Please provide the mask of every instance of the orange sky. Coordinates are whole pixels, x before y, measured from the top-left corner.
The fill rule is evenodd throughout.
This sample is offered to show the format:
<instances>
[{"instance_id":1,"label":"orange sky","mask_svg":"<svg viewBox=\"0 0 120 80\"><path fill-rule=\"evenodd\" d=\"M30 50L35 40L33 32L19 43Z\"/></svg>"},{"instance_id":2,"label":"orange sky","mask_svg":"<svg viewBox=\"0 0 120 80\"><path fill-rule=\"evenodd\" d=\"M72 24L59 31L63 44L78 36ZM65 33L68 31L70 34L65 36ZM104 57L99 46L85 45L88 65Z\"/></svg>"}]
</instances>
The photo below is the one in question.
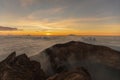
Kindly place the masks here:
<instances>
[{"instance_id":1,"label":"orange sky","mask_svg":"<svg viewBox=\"0 0 120 80\"><path fill-rule=\"evenodd\" d=\"M47 32L49 31L44 32L40 31L0 31L0 35L32 35L36 36L45 35L49 36L60 35L72 35L70 34L79 35L93 35L97 36L95 35L102 36L120 36L119 34L115 33L111 33L105 32L107 33L103 32L84 32L80 31L82 32L78 31L56 31L52 32L54 31L49 32L51 31Z\"/></svg>"},{"instance_id":2,"label":"orange sky","mask_svg":"<svg viewBox=\"0 0 120 80\"><path fill-rule=\"evenodd\" d=\"M118 0L108 1L110 0L0 0L0 31L0 35L67 35L71 34L80 35L118 35L120 36L120 8L119 10L120 5L120 1ZM17 29L15 30L10 30L7 28L8 29L6 32L6 28L3 29L1 26L6 27L13 28Z\"/></svg>"}]
</instances>

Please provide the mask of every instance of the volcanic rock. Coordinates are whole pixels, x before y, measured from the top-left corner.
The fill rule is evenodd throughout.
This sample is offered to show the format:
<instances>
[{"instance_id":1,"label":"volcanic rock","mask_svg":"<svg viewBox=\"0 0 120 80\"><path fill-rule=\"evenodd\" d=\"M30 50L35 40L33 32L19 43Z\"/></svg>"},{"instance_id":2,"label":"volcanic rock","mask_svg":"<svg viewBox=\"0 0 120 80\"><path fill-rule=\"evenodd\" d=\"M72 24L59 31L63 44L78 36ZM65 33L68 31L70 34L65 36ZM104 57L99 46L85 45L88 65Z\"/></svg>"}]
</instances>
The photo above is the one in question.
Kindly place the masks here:
<instances>
[{"instance_id":1,"label":"volcanic rock","mask_svg":"<svg viewBox=\"0 0 120 80\"><path fill-rule=\"evenodd\" d=\"M91 80L91 78L90 74L87 72L88 71L83 68L75 68L77 69L73 69L69 71L64 71L49 78L46 80Z\"/></svg>"},{"instance_id":2,"label":"volcanic rock","mask_svg":"<svg viewBox=\"0 0 120 80\"><path fill-rule=\"evenodd\" d=\"M79 67L81 66L81 62L86 61L92 62L95 63L100 63L104 65L112 67L116 69L120 69L120 52L112 49L108 47L99 45L95 45L81 42L77 41L73 41L66 43L62 44L58 44L51 46L53 47L48 48L39 54L31 57L31 59L33 59L39 61L41 63L41 67L44 71L45 73L52 74L59 73L70 68L75 67Z\"/></svg>"},{"instance_id":3,"label":"volcanic rock","mask_svg":"<svg viewBox=\"0 0 120 80\"><path fill-rule=\"evenodd\" d=\"M20 55L16 57L16 53L14 51L12 54L7 57L4 61L0 62L0 80L44 80L46 79L46 75L45 74L41 68L40 63L35 61L31 61L25 54Z\"/></svg>"}]
</instances>

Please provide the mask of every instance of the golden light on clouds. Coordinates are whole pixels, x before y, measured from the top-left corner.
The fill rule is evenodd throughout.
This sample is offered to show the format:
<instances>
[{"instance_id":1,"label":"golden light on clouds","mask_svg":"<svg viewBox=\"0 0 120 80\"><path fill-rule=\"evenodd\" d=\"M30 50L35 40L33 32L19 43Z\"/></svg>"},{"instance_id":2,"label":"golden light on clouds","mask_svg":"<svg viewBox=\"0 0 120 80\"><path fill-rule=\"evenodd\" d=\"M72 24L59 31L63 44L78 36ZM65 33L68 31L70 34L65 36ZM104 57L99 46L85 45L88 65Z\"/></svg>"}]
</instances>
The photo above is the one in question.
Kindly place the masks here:
<instances>
[{"instance_id":1,"label":"golden light on clouds","mask_svg":"<svg viewBox=\"0 0 120 80\"><path fill-rule=\"evenodd\" d=\"M96 31L75 31L77 30L66 31L62 30L64 31L50 31L52 32L44 31L33 31L27 30L29 31L26 30L24 31L0 31L0 35L30 35L39 36L43 35L50 36L63 35L68 35L72 34L79 35L96 35L101 36L101 35L105 36L109 36L114 35L115 36L119 36L119 33L115 32L111 32L107 31L109 32L105 31L98 31L100 32Z\"/></svg>"},{"instance_id":2,"label":"golden light on clouds","mask_svg":"<svg viewBox=\"0 0 120 80\"><path fill-rule=\"evenodd\" d=\"M108 2L108 0L102 1L104 0L82 0L84 1L78 0L70 0L72 1L66 0L0 0L0 26L14 28L19 29L15 31L3 31L1 28L0 33L0 35L67 35L71 34L82 35L120 35L120 12L119 8L120 2L119 0Z\"/></svg>"},{"instance_id":3,"label":"golden light on clouds","mask_svg":"<svg viewBox=\"0 0 120 80\"><path fill-rule=\"evenodd\" d=\"M103 18L99 19L93 18L90 20L90 17L88 20L86 19L69 19L56 21L52 22L36 20L25 20L27 19L18 20L14 21L16 20L6 23L4 23L4 25L6 24L6 26L9 25L13 26L16 25L15 27L21 30L15 31L2 31L1 34L8 35L8 34L15 35L67 35L71 34L82 35L120 35L120 27L119 29L120 24L102 24L90 23L86 23L86 21L90 21L94 21L93 22L97 20L97 21L107 19L109 18ZM22 30L24 31L19 31Z\"/></svg>"},{"instance_id":4,"label":"golden light on clouds","mask_svg":"<svg viewBox=\"0 0 120 80\"><path fill-rule=\"evenodd\" d=\"M52 35L52 33L48 32L44 33L48 36Z\"/></svg>"}]
</instances>

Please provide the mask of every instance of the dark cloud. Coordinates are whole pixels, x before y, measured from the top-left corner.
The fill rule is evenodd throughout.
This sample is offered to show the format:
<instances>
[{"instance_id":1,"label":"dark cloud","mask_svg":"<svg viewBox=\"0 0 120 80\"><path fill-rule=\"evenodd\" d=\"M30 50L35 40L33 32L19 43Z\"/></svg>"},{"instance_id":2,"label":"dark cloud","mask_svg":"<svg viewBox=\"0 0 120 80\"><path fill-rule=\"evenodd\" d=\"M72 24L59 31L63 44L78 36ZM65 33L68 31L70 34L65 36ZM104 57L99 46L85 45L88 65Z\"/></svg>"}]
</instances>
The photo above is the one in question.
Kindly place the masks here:
<instances>
[{"instance_id":1,"label":"dark cloud","mask_svg":"<svg viewBox=\"0 0 120 80\"><path fill-rule=\"evenodd\" d=\"M0 31L14 31L19 30L17 28L7 27L0 26Z\"/></svg>"}]
</instances>

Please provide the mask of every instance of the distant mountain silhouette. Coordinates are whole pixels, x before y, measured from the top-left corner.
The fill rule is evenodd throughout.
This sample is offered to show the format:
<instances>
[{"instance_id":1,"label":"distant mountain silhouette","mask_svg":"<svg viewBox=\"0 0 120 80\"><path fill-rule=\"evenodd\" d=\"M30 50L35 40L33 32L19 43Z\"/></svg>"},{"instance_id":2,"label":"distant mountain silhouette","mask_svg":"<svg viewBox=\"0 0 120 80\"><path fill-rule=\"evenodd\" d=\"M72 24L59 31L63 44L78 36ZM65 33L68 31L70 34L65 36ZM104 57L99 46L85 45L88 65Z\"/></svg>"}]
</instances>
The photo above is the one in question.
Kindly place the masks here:
<instances>
[{"instance_id":1,"label":"distant mountain silhouette","mask_svg":"<svg viewBox=\"0 0 120 80\"><path fill-rule=\"evenodd\" d=\"M6 31L11 30L9 31L13 30L11 31L15 30L19 30L16 28L8 27L0 26L0 31Z\"/></svg>"}]
</instances>

